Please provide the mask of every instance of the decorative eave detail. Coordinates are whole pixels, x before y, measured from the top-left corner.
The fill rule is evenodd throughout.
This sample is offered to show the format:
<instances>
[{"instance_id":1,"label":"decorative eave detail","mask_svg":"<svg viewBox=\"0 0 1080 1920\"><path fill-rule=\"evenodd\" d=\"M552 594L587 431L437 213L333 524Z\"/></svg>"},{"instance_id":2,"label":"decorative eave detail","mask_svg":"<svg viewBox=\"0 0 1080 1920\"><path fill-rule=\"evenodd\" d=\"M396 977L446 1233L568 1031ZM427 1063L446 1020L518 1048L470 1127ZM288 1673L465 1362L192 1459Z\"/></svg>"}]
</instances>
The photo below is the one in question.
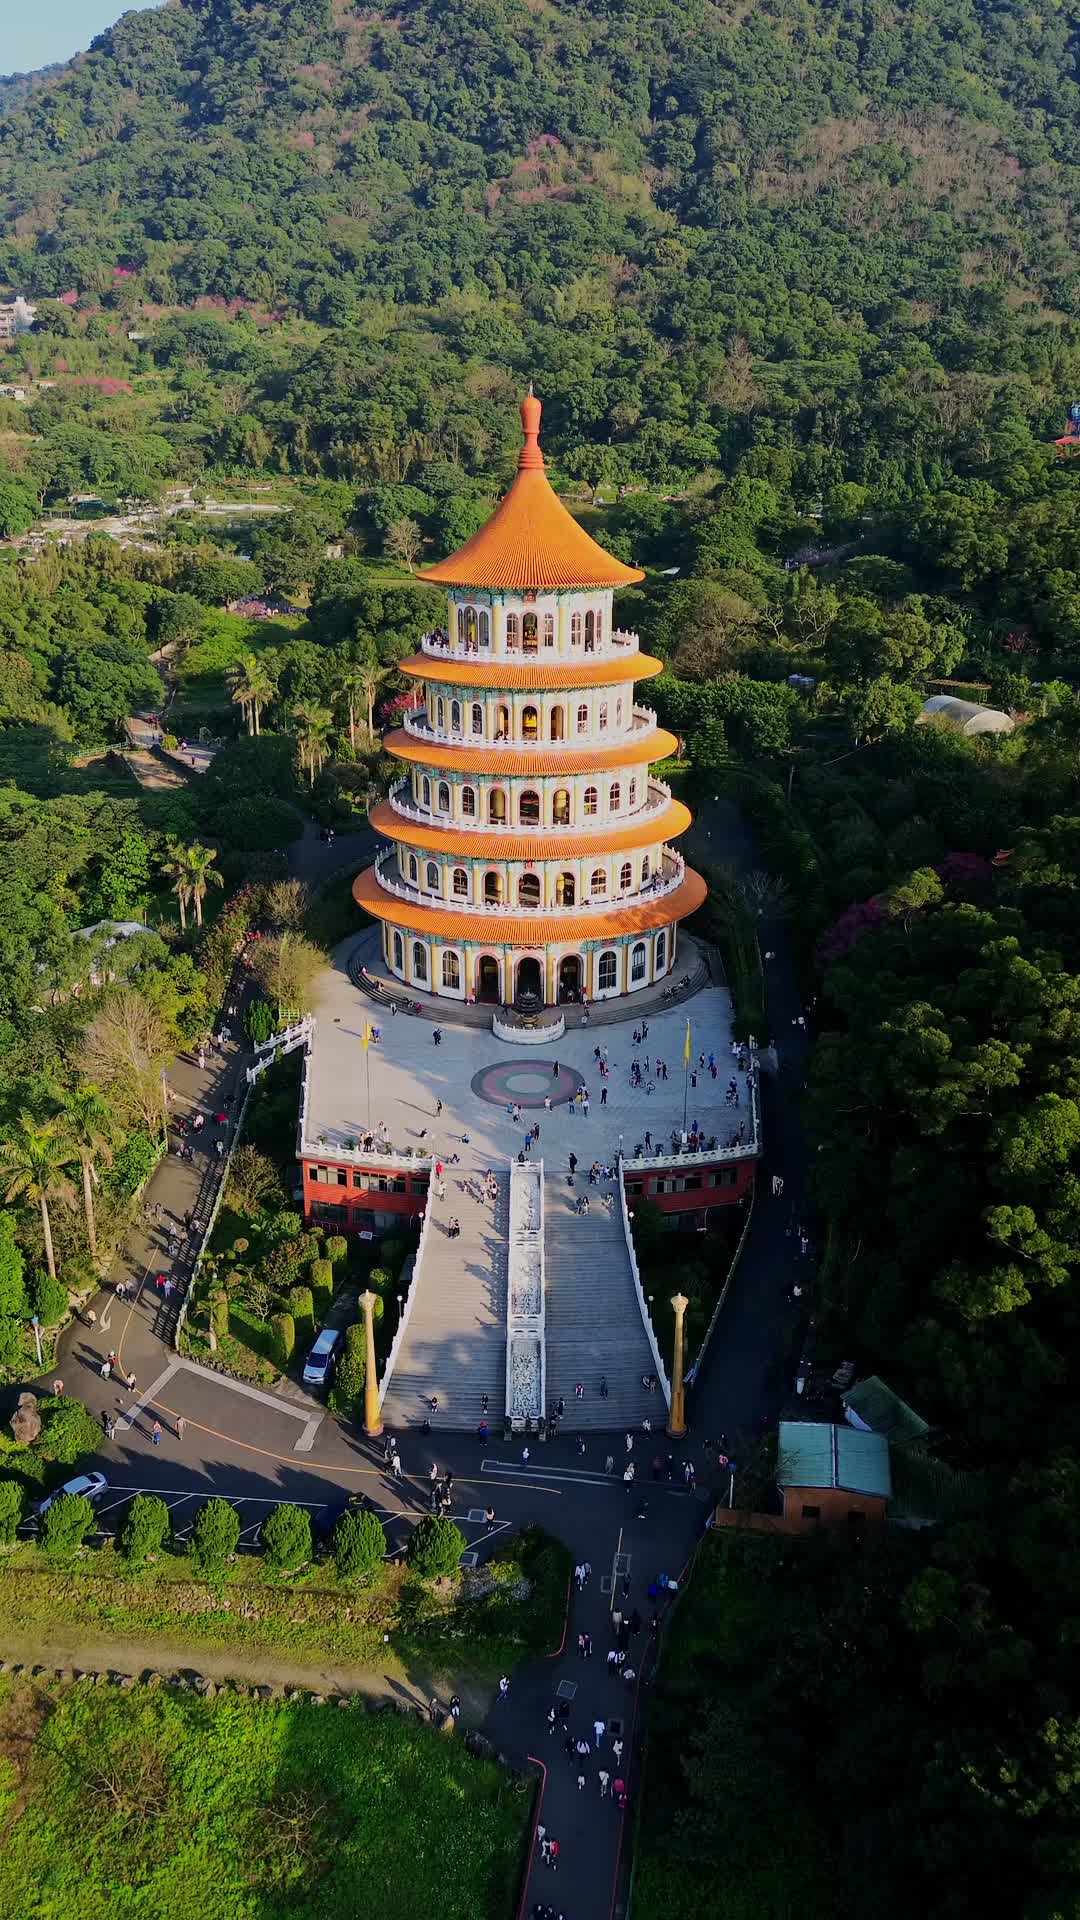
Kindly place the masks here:
<instances>
[{"instance_id":1,"label":"decorative eave detail","mask_svg":"<svg viewBox=\"0 0 1080 1920\"><path fill-rule=\"evenodd\" d=\"M483 943L531 949L574 942L618 939L661 928L686 917L702 906L707 894L706 882L696 872L688 868L679 887L652 900L625 901L612 909L574 913L518 915L510 909L493 912L467 908L457 909L397 899L381 889L373 866L359 874L352 891L359 906L374 917L420 936L437 936L455 942Z\"/></svg>"},{"instance_id":2,"label":"decorative eave detail","mask_svg":"<svg viewBox=\"0 0 1080 1920\"><path fill-rule=\"evenodd\" d=\"M479 777L518 777L541 778L592 772L602 773L621 766L641 765L664 760L676 752L678 740L663 728L643 730L640 737L613 738L605 747L579 750L559 744L533 749L479 745L475 748L450 746L428 741L403 729L393 730L383 741L384 749L394 757L430 769L453 771Z\"/></svg>"},{"instance_id":3,"label":"decorative eave detail","mask_svg":"<svg viewBox=\"0 0 1080 1920\"><path fill-rule=\"evenodd\" d=\"M428 583L519 592L622 586L643 580L644 571L626 566L598 545L562 504L548 481L539 444L541 404L530 392L521 405L524 442L515 479L489 521L452 556L420 572L418 578Z\"/></svg>"},{"instance_id":4,"label":"decorative eave detail","mask_svg":"<svg viewBox=\"0 0 1080 1920\"><path fill-rule=\"evenodd\" d=\"M369 825L385 838L411 849L454 857L480 859L486 863L502 860L534 862L600 855L670 842L688 829L693 819L688 809L679 800L672 800L665 808L646 812L622 825L603 827L594 832L574 828L526 830L492 827L490 831L415 822L403 816L387 801L381 801L369 811Z\"/></svg>"},{"instance_id":5,"label":"decorative eave detail","mask_svg":"<svg viewBox=\"0 0 1080 1920\"><path fill-rule=\"evenodd\" d=\"M625 657L585 658L571 661L550 662L539 656L520 663L504 659L478 661L448 654L442 660L421 652L398 664L398 671L418 679L445 685L509 691L584 690L652 678L664 671L664 662L654 657L627 649Z\"/></svg>"}]
</instances>

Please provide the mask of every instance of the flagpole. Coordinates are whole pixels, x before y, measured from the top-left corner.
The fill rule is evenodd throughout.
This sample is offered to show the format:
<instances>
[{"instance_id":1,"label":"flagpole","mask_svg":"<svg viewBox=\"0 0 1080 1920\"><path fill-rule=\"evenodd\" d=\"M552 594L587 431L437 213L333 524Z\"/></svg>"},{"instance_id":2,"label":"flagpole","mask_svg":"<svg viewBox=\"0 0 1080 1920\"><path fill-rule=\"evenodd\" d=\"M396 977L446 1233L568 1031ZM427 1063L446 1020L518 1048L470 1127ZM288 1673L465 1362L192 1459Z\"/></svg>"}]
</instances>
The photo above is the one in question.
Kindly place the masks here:
<instances>
[{"instance_id":1,"label":"flagpole","mask_svg":"<svg viewBox=\"0 0 1080 1920\"><path fill-rule=\"evenodd\" d=\"M688 1018L687 1022L684 1052L684 1096L683 1133L685 1134L687 1127L688 1088L691 1054L691 1024Z\"/></svg>"},{"instance_id":2,"label":"flagpole","mask_svg":"<svg viewBox=\"0 0 1080 1920\"><path fill-rule=\"evenodd\" d=\"M363 1046L365 1057L367 1098L367 1125L370 1130L371 1124L371 1096L370 1073L370 1024L365 1029Z\"/></svg>"}]
</instances>

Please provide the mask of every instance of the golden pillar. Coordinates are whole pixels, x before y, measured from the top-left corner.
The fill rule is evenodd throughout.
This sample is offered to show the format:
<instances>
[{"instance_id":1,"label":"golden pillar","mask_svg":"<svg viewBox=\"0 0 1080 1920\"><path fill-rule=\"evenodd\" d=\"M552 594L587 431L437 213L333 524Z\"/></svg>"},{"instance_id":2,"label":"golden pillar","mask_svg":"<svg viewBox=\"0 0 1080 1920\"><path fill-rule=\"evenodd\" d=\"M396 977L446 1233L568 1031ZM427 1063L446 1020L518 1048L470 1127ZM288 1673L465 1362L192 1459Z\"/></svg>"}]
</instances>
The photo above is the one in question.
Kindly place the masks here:
<instances>
[{"instance_id":1,"label":"golden pillar","mask_svg":"<svg viewBox=\"0 0 1080 1920\"><path fill-rule=\"evenodd\" d=\"M368 1289L360 1298L359 1303L364 1315L366 1357L364 1405L365 1409L364 1426L368 1437L377 1437L383 1430L379 1398L374 1335L374 1309L376 1302L376 1295Z\"/></svg>"},{"instance_id":2,"label":"golden pillar","mask_svg":"<svg viewBox=\"0 0 1080 1920\"><path fill-rule=\"evenodd\" d=\"M675 1329L669 1417L666 1430L669 1437L675 1439L685 1437L687 1430L685 1411L684 1368L684 1315L689 1303L686 1296L678 1292L670 1301L675 1314Z\"/></svg>"}]
</instances>

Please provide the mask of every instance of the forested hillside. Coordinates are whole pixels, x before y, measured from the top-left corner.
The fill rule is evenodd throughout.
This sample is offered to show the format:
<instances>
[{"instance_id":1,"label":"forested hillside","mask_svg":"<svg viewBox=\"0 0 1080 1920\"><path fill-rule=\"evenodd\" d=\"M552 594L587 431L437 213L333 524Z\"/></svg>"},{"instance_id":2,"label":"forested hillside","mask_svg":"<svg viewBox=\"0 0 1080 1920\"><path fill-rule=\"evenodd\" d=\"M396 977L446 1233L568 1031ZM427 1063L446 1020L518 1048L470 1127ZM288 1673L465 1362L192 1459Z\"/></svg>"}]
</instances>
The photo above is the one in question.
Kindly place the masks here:
<instances>
[{"instance_id":1,"label":"forested hillside","mask_svg":"<svg viewBox=\"0 0 1080 1920\"><path fill-rule=\"evenodd\" d=\"M1080 6L1004 0L767 0L754 7L680 0L405 0L389 9L328 0L175 0L161 10L131 15L0 122L0 278L42 297L69 294L121 317L207 298L333 330L324 341L303 327L274 352L250 330L217 364L250 380L249 412L271 432L283 465L352 479L401 443L490 469L508 431L498 370L536 374L549 397L548 440L570 473L669 480L730 459L754 441L816 447L826 472L904 491L939 461L981 460L1052 432L1080 386Z\"/></svg>"}]
</instances>

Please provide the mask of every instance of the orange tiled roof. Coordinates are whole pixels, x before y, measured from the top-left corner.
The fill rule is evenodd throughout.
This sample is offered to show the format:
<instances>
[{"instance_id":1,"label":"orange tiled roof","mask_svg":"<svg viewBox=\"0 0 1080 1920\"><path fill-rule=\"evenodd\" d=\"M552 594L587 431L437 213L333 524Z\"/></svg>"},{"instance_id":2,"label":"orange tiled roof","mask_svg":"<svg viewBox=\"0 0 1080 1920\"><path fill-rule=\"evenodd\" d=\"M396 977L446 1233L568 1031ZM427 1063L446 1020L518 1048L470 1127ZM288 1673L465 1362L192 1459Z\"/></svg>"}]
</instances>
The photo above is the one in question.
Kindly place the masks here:
<instances>
[{"instance_id":1,"label":"orange tiled roof","mask_svg":"<svg viewBox=\"0 0 1080 1920\"><path fill-rule=\"evenodd\" d=\"M394 730L383 740L384 749L396 758L431 768L470 773L479 776L538 777L596 771L600 773L618 767L660 761L674 753L678 744L676 737L662 728L638 736L615 741L601 749L575 749L560 742L534 748L502 748L481 744L474 748L425 741L403 729Z\"/></svg>"},{"instance_id":2,"label":"orange tiled roof","mask_svg":"<svg viewBox=\"0 0 1080 1920\"><path fill-rule=\"evenodd\" d=\"M681 801L672 800L668 805L623 826L613 826L596 831L491 829L488 833L459 827L410 822L384 800L369 810L369 824L384 837L422 850L487 860L500 859L535 861L626 850L674 839L689 828L693 816Z\"/></svg>"},{"instance_id":3,"label":"orange tiled roof","mask_svg":"<svg viewBox=\"0 0 1080 1920\"><path fill-rule=\"evenodd\" d=\"M530 657L527 662L467 659L450 655L440 658L419 654L399 663L398 671L420 679L444 684L514 690L544 690L590 688L650 678L664 671L664 662L646 654L628 651L624 657L598 659L588 656L576 661L547 661L543 655Z\"/></svg>"},{"instance_id":4,"label":"orange tiled roof","mask_svg":"<svg viewBox=\"0 0 1080 1920\"><path fill-rule=\"evenodd\" d=\"M624 585L644 579L642 570L626 566L596 543L557 498L548 480L538 440L542 404L530 393L520 407L525 438L515 479L490 520L455 553L417 575L423 581L512 591L545 590Z\"/></svg>"},{"instance_id":5,"label":"orange tiled roof","mask_svg":"<svg viewBox=\"0 0 1080 1920\"><path fill-rule=\"evenodd\" d=\"M445 935L455 939L534 948L560 942L610 938L651 930L687 917L703 903L707 892L705 881L689 868L680 886L665 896L614 906L605 911L553 914L517 915L512 911L454 910L417 901L414 905L381 890L373 867L362 872L354 883L353 894L358 904L373 917L420 934Z\"/></svg>"}]
</instances>

